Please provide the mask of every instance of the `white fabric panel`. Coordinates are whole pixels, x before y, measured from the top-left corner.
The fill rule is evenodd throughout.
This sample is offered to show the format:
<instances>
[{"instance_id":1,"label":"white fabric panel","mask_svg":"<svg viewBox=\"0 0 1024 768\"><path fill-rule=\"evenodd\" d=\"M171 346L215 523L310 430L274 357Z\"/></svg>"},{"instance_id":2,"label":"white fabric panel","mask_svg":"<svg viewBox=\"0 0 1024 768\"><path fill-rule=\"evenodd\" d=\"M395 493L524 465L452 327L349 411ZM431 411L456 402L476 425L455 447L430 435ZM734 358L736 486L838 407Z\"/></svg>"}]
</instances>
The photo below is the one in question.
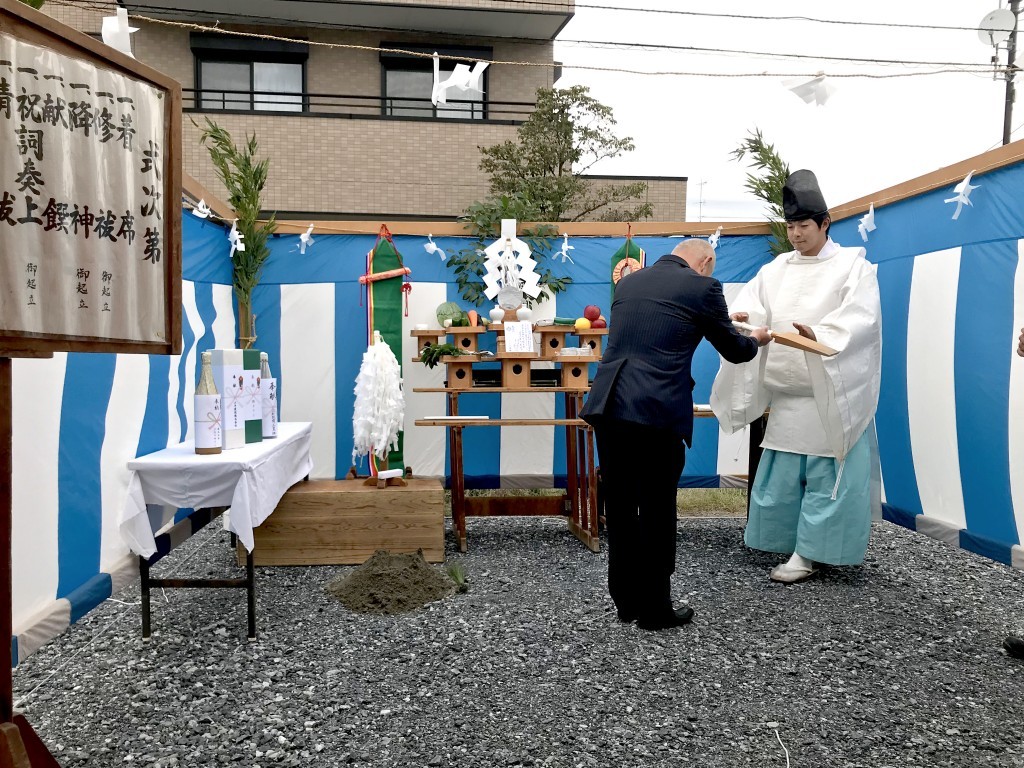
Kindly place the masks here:
<instances>
[{"instance_id":1,"label":"white fabric panel","mask_svg":"<svg viewBox=\"0 0 1024 768\"><path fill-rule=\"evenodd\" d=\"M1011 348L1007 352L1011 357L1009 388L1009 412L1008 459L1010 470L1010 488L1018 535L1018 541L1024 542L1024 399L1021 395L1024 391L1024 361L1015 353L1020 332L1024 325L1024 239L1018 242L1018 264L1015 275L1014 290L1015 299L1013 333Z\"/></svg>"},{"instance_id":2,"label":"white fabric panel","mask_svg":"<svg viewBox=\"0 0 1024 768\"><path fill-rule=\"evenodd\" d=\"M915 528L917 532L955 547L960 547L960 529L941 520L930 518L924 515L920 515L915 518Z\"/></svg>"},{"instance_id":3,"label":"white fabric panel","mask_svg":"<svg viewBox=\"0 0 1024 768\"><path fill-rule=\"evenodd\" d=\"M499 471L502 478L525 475L549 477L553 474L555 430L564 430L563 427L544 426L528 427L500 427ZM555 419L555 398L562 395L553 393L502 393L501 398L501 419ZM552 363L536 364L536 368L551 367Z\"/></svg>"},{"instance_id":4,"label":"white fabric panel","mask_svg":"<svg viewBox=\"0 0 1024 768\"><path fill-rule=\"evenodd\" d=\"M745 284L743 283L722 283L723 293L728 306L736 299Z\"/></svg>"},{"instance_id":5,"label":"white fabric panel","mask_svg":"<svg viewBox=\"0 0 1024 768\"><path fill-rule=\"evenodd\" d=\"M1024 569L1024 547L1015 544L1011 549L1011 567L1018 569Z\"/></svg>"},{"instance_id":6,"label":"white fabric panel","mask_svg":"<svg viewBox=\"0 0 1024 768\"><path fill-rule=\"evenodd\" d=\"M747 476L749 467L748 457L749 453L749 426L733 434L726 434L721 428L719 432L717 462L717 475L730 475Z\"/></svg>"},{"instance_id":7,"label":"white fabric panel","mask_svg":"<svg viewBox=\"0 0 1024 768\"><path fill-rule=\"evenodd\" d=\"M336 475L335 336L335 285L329 284L281 285L281 339L280 366L283 385L281 391L281 419L285 422L308 421L313 423L311 455L314 463L312 478L334 479ZM346 468L351 457L343 457Z\"/></svg>"},{"instance_id":8,"label":"white fabric panel","mask_svg":"<svg viewBox=\"0 0 1024 768\"><path fill-rule=\"evenodd\" d=\"M565 428L537 426L500 428L499 470L503 487L505 479L510 479L511 487L518 487L515 476L532 476L539 479L552 477L554 470L554 444L557 431ZM501 396L500 418L555 419L555 399L561 394L549 393L519 394L505 393ZM556 315L556 298L533 304L531 322L553 319ZM551 369L555 367L553 363L536 363L532 366L537 369ZM572 343L576 338L567 338L567 343ZM539 344L539 334L534 340ZM561 435L556 439L564 439Z\"/></svg>"},{"instance_id":9,"label":"white fabric panel","mask_svg":"<svg viewBox=\"0 0 1024 768\"><path fill-rule=\"evenodd\" d=\"M194 435L194 393L197 380L197 352L198 342L206 334L206 327L201 317L196 304L194 286L193 282L184 282L182 296L183 312L183 323L187 323L193 332L195 341L191 348L183 350L186 360L184 376L185 394L183 404L187 422L186 439L192 439Z\"/></svg>"},{"instance_id":10,"label":"white fabric panel","mask_svg":"<svg viewBox=\"0 0 1024 768\"><path fill-rule=\"evenodd\" d=\"M443 364L431 369L420 362L411 362L419 356L418 339L409 335L417 324L425 324L432 329L437 327L436 307L447 300L447 285L443 283L414 283L409 298L409 316L403 318L403 340L400 354L403 373L403 389L405 400L405 423L403 452L406 465L412 468L415 477L441 477L445 474L446 432L445 427L414 427L415 420L423 417L446 415L446 396L442 393L413 393L414 388L434 388L443 386L445 371Z\"/></svg>"},{"instance_id":11,"label":"white fabric panel","mask_svg":"<svg viewBox=\"0 0 1024 768\"><path fill-rule=\"evenodd\" d=\"M955 401L954 360L955 324L961 249L954 248L915 257L909 302L907 341L907 398L912 452L923 514L943 521L957 528L966 528L965 512L959 465Z\"/></svg>"},{"instance_id":12,"label":"white fabric panel","mask_svg":"<svg viewBox=\"0 0 1024 768\"><path fill-rule=\"evenodd\" d=\"M129 460L134 459L146 410L149 374L149 356L118 354L116 360L109 406L106 413L104 438L100 456L100 471L102 510L99 571L106 572L127 554L128 548L117 530L117 520L127 489L130 474L126 465Z\"/></svg>"},{"instance_id":13,"label":"white fabric panel","mask_svg":"<svg viewBox=\"0 0 1024 768\"><path fill-rule=\"evenodd\" d=\"M12 614L15 632L26 624L29 617L52 604L58 587L58 460L61 410L67 353L55 353L52 359L14 359L12 367L13 384L12 401L13 437L12 522Z\"/></svg>"},{"instance_id":14,"label":"white fabric panel","mask_svg":"<svg viewBox=\"0 0 1024 768\"><path fill-rule=\"evenodd\" d=\"M43 610L24 618L21 622L16 618L13 623L12 633L17 636L19 663L52 639L62 634L70 625L71 605L67 599L54 600L52 595Z\"/></svg>"},{"instance_id":15,"label":"white fabric panel","mask_svg":"<svg viewBox=\"0 0 1024 768\"><path fill-rule=\"evenodd\" d=\"M212 298L216 316L212 325L216 349L230 349L237 348L235 329L234 295L232 286L215 284L212 288Z\"/></svg>"}]
</instances>

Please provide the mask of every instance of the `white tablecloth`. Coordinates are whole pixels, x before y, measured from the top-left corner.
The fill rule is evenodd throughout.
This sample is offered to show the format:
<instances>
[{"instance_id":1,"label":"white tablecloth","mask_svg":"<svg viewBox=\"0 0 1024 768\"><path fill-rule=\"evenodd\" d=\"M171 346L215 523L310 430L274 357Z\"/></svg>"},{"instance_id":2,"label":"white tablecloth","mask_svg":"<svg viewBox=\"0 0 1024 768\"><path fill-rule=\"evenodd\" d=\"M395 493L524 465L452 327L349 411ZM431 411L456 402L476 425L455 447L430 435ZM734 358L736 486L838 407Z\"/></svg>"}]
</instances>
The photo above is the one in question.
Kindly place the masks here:
<instances>
[{"instance_id":1,"label":"white tablecloth","mask_svg":"<svg viewBox=\"0 0 1024 768\"><path fill-rule=\"evenodd\" d=\"M278 437L213 455L197 455L192 442L187 442L129 461L127 466L131 473L127 497L118 522L122 537L133 551L147 557L156 552L154 534L169 522L177 508L231 507L224 515L224 528L235 533L249 552L254 546L253 529L261 524L274 510L287 489L310 473L313 465L310 456L311 422L279 423ZM167 505L169 512L160 507L147 509L147 505Z\"/></svg>"}]
</instances>

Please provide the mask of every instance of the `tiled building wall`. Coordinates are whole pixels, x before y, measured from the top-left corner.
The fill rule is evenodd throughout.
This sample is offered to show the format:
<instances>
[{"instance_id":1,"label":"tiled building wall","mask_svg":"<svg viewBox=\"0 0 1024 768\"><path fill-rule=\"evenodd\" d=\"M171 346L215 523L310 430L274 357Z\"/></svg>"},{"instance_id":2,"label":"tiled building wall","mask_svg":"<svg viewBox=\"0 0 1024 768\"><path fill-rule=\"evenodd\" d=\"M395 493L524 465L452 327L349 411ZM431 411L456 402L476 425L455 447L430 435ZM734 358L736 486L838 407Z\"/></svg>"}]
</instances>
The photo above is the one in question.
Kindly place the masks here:
<instances>
[{"instance_id":1,"label":"tiled building wall","mask_svg":"<svg viewBox=\"0 0 1024 768\"><path fill-rule=\"evenodd\" d=\"M480 147L515 138L515 126L496 123L373 119L379 108L375 102L364 110L366 119L208 113L237 138L255 131L263 154L272 160L265 207L273 210L353 216L453 217L487 194L487 181L478 169ZM244 30L306 38L312 42L378 47L382 42L422 44L492 46L495 59L551 64L553 47L549 41L527 43L499 40L474 40L417 34L314 29L304 30L255 27ZM378 52L311 45L307 71L308 92L376 97L381 95L381 66ZM187 89L195 86L195 68L187 28L136 21L140 29L132 38L136 57L180 81ZM552 87L553 70L548 67L496 65L489 71L488 96L491 102L533 102L537 87ZM206 150L198 142L199 130L190 119L202 124L205 114L187 113L183 121L183 163L185 171L219 195L226 196L210 165ZM654 203L656 220L685 220L685 180L651 180L647 198ZM90 34L99 32L103 15L113 15L117 6L111 1L105 10L90 2L89 6L46 4L44 10L59 20ZM461 0L453 5L488 7L523 7L520 2Z\"/></svg>"},{"instance_id":2,"label":"tiled building wall","mask_svg":"<svg viewBox=\"0 0 1024 768\"><path fill-rule=\"evenodd\" d=\"M515 126L424 121L275 116L253 118L247 115L219 114L214 119L236 137L255 128L262 155L271 159L265 207L274 210L375 217L388 214L414 218L453 217L487 193L487 181L478 169L478 146L498 143L515 136ZM198 143L198 130L186 119L184 129L185 169L214 192L224 194L208 161L205 149Z\"/></svg>"}]
</instances>

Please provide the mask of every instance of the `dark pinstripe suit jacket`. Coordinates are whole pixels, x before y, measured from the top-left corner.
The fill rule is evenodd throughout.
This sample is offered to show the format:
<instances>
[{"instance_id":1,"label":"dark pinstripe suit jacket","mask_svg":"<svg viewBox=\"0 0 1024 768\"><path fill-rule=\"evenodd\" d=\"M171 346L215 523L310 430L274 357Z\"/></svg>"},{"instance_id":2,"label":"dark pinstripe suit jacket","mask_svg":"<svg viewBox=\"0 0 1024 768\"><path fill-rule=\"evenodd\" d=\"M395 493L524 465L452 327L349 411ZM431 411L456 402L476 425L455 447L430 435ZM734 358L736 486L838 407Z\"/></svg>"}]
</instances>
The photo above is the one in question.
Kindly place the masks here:
<instances>
[{"instance_id":1,"label":"dark pinstripe suit jacket","mask_svg":"<svg viewBox=\"0 0 1024 768\"><path fill-rule=\"evenodd\" d=\"M679 435L689 444L692 438L693 414L691 364L694 351L702 338L706 338L725 359L733 363L747 362L757 354L758 342L737 332L731 323L721 285L718 280L698 274L681 258L666 254L650 267L635 272L622 279L617 286L610 316L608 343L581 416L598 427L603 419L612 419L667 429Z\"/></svg>"}]
</instances>

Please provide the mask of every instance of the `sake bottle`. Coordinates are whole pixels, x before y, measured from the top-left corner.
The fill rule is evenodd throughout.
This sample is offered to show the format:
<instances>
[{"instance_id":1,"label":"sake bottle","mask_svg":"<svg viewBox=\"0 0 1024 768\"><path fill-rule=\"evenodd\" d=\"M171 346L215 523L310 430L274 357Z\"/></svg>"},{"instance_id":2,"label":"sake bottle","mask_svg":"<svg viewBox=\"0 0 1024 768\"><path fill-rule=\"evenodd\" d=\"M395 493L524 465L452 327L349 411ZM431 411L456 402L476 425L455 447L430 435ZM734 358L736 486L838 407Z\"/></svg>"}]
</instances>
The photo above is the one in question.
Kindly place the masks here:
<instances>
[{"instance_id":1,"label":"sake bottle","mask_svg":"<svg viewBox=\"0 0 1024 768\"><path fill-rule=\"evenodd\" d=\"M278 432L277 419L277 409L278 405L276 379L272 377L269 365L269 360L267 352L260 352L260 385L262 404L262 437L265 439L277 437Z\"/></svg>"},{"instance_id":2,"label":"sake bottle","mask_svg":"<svg viewBox=\"0 0 1024 768\"><path fill-rule=\"evenodd\" d=\"M204 351L201 356L201 368L199 382L195 392L194 403L195 453L205 455L221 453L222 446L221 398L216 388L212 367L212 352Z\"/></svg>"}]
</instances>

